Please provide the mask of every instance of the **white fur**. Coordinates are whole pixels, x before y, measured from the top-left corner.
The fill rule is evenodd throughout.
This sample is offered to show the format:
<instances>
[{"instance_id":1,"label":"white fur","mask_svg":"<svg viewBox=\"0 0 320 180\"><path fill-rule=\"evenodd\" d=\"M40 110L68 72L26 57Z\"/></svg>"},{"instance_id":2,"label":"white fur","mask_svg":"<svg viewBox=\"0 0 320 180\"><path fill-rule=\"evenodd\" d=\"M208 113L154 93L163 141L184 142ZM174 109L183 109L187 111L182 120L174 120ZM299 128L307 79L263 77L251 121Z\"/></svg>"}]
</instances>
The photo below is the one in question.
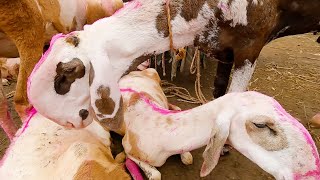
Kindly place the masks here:
<instances>
[{"instance_id":1,"label":"white fur","mask_svg":"<svg viewBox=\"0 0 320 180\"><path fill-rule=\"evenodd\" d=\"M247 0L233 0L230 6L227 5L227 4L229 0L220 0L218 6L221 10L223 12L223 16L225 21L231 20L230 26L234 27L237 25L241 25L246 26L248 22L247 21L247 8L248 4Z\"/></svg>"},{"instance_id":2,"label":"white fur","mask_svg":"<svg viewBox=\"0 0 320 180\"><path fill-rule=\"evenodd\" d=\"M255 62L252 66L252 64L249 60L245 60L244 65L238 69L234 69L236 70L233 72L231 84L229 88L228 92L242 92L246 91L246 89L253 74L255 69L256 64L256 60Z\"/></svg>"},{"instance_id":3,"label":"white fur","mask_svg":"<svg viewBox=\"0 0 320 180\"><path fill-rule=\"evenodd\" d=\"M72 179L84 161L89 160L94 160L107 168L113 169L118 165L110 161L107 156L112 157L110 149L110 136L109 132L103 129L98 123L94 122L88 127L86 129L76 130L71 130L65 129L55 123L50 121L39 114L35 114L30 121L29 125L21 136L17 137L8 150L0 168L0 179L13 180L49 179ZM21 134L21 129L17 132Z\"/></svg>"},{"instance_id":4,"label":"white fur","mask_svg":"<svg viewBox=\"0 0 320 180\"><path fill-rule=\"evenodd\" d=\"M196 149L208 144L207 149L213 148L217 148L218 158L223 145L228 138L231 144L234 148L254 162L263 169L278 179L293 179L294 174L299 173L303 174L314 169L320 170L315 164L315 158L312 153L314 146L308 143L303 134L308 132L295 124L299 121L291 122L290 117L280 115L276 110L275 104L275 100L267 96L254 92L230 93L224 96L206 104L187 111L178 113L164 114L154 110L150 105L145 103L142 99L133 105L126 106L130 100L134 93L130 92L122 92L124 103L126 109L125 114L126 132L130 131L130 134L126 133L123 142L124 149L128 156L141 167L149 178L159 179L160 175L153 166L159 167L163 165L168 157L175 154L179 154ZM287 145L283 149L270 151L252 141L245 127L245 123L249 122L260 123L256 116L264 116L273 120L276 128L277 133L286 137ZM162 93L161 89L156 87L160 87L157 81L150 82L149 77L141 77L142 72L133 72L119 81L120 88L126 89L130 88L140 92L144 92L155 98L158 93ZM210 164L216 165L218 159L207 159L209 157L204 156L207 168ZM131 153L133 145L138 147L141 153ZM201 176L207 175L212 169L206 169L201 171ZM221 138L221 142L215 142L210 145L210 141L214 141ZM270 133L267 138L274 138ZM152 102L157 104L157 100ZM133 137L136 141L131 141Z\"/></svg>"}]
</instances>

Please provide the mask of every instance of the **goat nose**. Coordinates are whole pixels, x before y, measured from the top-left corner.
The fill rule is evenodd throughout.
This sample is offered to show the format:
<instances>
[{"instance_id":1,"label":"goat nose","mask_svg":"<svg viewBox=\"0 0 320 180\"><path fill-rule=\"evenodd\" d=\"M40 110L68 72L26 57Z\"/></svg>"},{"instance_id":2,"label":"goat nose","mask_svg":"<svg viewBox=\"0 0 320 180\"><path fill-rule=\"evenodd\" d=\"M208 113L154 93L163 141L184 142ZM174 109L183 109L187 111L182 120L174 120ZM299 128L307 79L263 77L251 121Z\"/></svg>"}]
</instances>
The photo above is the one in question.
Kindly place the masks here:
<instances>
[{"instance_id":1,"label":"goat nose","mask_svg":"<svg viewBox=\"0 0 320 180\"><path fill-rule=\"evenodd\" d=\"M86 120L89 114L88 110L84 109L81 109L79 112L79 116L81 117L84 122L85 118Z\"/></svg>"}]
</instances>

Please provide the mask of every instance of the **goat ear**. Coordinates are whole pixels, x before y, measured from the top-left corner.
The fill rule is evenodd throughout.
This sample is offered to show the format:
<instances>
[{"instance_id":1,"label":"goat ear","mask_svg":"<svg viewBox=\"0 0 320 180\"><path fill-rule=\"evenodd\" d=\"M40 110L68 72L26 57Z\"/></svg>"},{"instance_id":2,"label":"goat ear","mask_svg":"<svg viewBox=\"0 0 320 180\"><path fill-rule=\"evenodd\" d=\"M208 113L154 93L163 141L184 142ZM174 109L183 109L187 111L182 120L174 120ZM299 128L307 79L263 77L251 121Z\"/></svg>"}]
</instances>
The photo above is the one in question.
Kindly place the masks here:
<instances>
[{"instance_id":1,"label":"goat ear","mask_svg":"<svg viewBox=\"0 0 320 180\"><path fill-rule=\"evenodd\" d=\"M112 118L116 116L118 109L119 111L121 97L120 90L117 83L118 79L114 76L111 64L110 63L108 57L95 55L95 59L91 59L91 66L89 78L91 105L96 116L99 121L103 121L103 120Z\"/></svg>"},{"instance_id":2,"label":"goat ear","mask_svg":"<svg viewBox=\"0 0 320 180\"><path fill-rule=\"evenodd\" d=\"M201 168L200 176L203 177L207 176L214 168L217 164L222 150L227 139L229 135L229 127L227 128L217 130L219 131L213 132L212 131L212 135L209 141L203 154L204 161Z\"/></svg>"}]
</instances>

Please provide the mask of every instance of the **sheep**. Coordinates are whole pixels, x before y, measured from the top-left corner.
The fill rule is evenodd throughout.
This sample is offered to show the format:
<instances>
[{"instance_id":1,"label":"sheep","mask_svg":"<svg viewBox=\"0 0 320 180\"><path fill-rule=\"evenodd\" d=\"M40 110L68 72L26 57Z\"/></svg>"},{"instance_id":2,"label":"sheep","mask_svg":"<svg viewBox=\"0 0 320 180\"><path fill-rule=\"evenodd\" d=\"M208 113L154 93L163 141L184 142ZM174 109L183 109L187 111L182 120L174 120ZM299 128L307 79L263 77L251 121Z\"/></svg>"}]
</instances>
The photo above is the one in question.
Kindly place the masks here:
<instances>
[{"instance_id":1,"label":"sheep","mask_svg":"<svg viewBox=\"0 0 320 180\"><path fill-rule=\"evenodd\" d=\"M12 180L56 179L73 179L78 180L83 179L122 179L130 179L123 166L114 160L110 148L110 136L109 132L103 129L97 122L93 122L91 125L84 129L78 130L74 130L66 129L49 120L36 112L24 125L21 129L17 132L19 136L15 138L6 153L1 163L0 170L0 179Z\"/></svg>"},{"instance_id":2,"label":"sheep","mask_svg":"<svg viewBox=\"0 0 320 180\"><path fill-rule=\"evenodd\" d=\"M178 0L165 1L157 0L135 0L129 2L121 9L110 17L101 19L90 25L84 26L84 31L77 31L67 35L60 35L53 38L51 51L44 55L35 69L29 79L28 96L31 103L37 110L50 119L62 125L70 124L76 128L80 128L89 124L94 119L101 121L110 121L110 119L120 115L117 111L119 110L121 95L117 83L120 78L126 73L136 69L138 65L153 55L166 51L170 49L170 42L166 12L166 3L170 5L173 47L177 48L195 44L215 56L220 60L215 82L215 98L224 95L233 62L235 62L235 69L229 91L232 92L243 91L248 83L254 70L255 61L264 45L273 39L287 35L307 32L319 28L320 17L318 11L320 5L317 0L299 1L276 0L274 1L232 0L228 3L223 0L216 1L210 0L186 1ZM292 12L298 17L294 22L290 20ZM113 122L114 128L121 123ZM83 111L89 116L81 116ZM75 88L81 86L81 92ZM302 17L304 11L309 11ZM74 97L77 97L77 101L73 101ZM279 11L284 8L287 11ZM63 111L66 107L69 111Z\"/></svg>"},{"instance_id":3,"label":"sheep","mask_svg":"<svg viewBox=\"0 0 320 180\"><path fill-rule=\"evenodd\" d=\"M20 55L21 61L20 72L17 81L16 92L14 98L15 109L23 122L26 119L29 108L31 108L27 98L27 79L31 72L34 66L40 58L43 52L44 47L50 40L52 36L60 32L67 33L76 30L81 30L85 24L90 24L99 19L110 15L123 6L122 0L89 0L81 1L73 0L63 1L53 0L49 1L43 0L5 0L0 2L0 57L8 57L13 58ZM1 107L0 122L1 127L7 132L10 139L14 136L16 127L14 127L8 111L4 111L8 106L5 99L1 97L0 102ZM5 70L2 70L3 75L5 76ZM8 63L11 63L11 59L8 59ZM8 83L5 79L4 83Z\"/></svg>"},{"instance_id":4,"label":"sheep","mask_svg":"<svg viewBox=\"0 0 320 180\"><path fill-rule=\"evenodd\" d=\"M21 119L23 122L27 117L27 112L30 107L28 102L26 89L27 79L35 65L42 55L45 44L49 42L53 35L60 33L68 33L75 30L82 30L85 24L90 24L99 19L110 15L123 6L122 0L83 0L85 1L71 0L66 1L60 0L2 0L0 3L0 57L5 57L12 58L20 56L21 60L21 64L20 71L17 83L17 89L14 98L15 108Z\"/></svg>"},{"instance_id":5,"label":"sheep","mask_svg":"<svg viewBox=\"0 0 320 180\"><path fill-rule=\"evenodd\" d=\"M275 99L257 92L238 92L230 93L201 106L185 111L170 111L163 107L163 98L157 71L148 69L141 72L132 72L120 79L119 84L123 100L124 122L121 129L126 132L122 142L125 152L129 158L139 165L149 179L161 179L161 174L153 167L159 167L163 165L168 157L197 149L206 145L203 155L204 161L199 176L203 177L209 174L218 162L220 153L227 139L234 148L277 179L320 179L320 162L317 148L308 131L298 121L285 111Z\"/></svg>"}]
</instances>

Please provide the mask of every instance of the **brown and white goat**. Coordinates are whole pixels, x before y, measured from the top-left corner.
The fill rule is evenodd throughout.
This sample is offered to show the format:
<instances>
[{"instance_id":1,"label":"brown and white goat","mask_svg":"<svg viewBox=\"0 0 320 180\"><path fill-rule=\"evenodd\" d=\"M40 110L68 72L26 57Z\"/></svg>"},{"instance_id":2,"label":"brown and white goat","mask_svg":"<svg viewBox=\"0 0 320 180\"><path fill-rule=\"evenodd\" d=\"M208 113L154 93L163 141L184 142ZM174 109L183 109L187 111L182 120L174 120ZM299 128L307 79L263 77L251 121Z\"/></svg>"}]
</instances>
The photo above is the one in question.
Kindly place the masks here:
<instances>
[{"instance_id":1,"label":"brown and white goat","mask_svg":"<svg viewBox=\"0 0 320 180\"><path fill-rule=\"evenodd\" d=\"M0 5L0 57L16 57L20 55L21 61L19 73L17 81L16 92L14 97L15 107L22 121L26 118L26 110L29 106L27 95L27 79L35 65L42 55L44 47L50 40L52 36L58 33L68 33L75 30L81 30L85 24L90 24L99 19L111 15L118 9L122 7L122 0L85 0L81 1L75 0L16 0L1 0ZM0 123L3 128L7 128L10 119L8 115L6 101L1 97L0 102L1 106ZM4 130L11 133L8 135L13 138L14 132L12 130Z\"/></svg>"},{"instance_id":2,"label":"brown and white goat","mask_svg":"<svg viewBox=\"0 0 320 180\"><path fill-rule=\"evenodd\" d=\"M83 31L75 32L66 36L56 37L51 49L42 59L30 79L29 97L35 107L45 116L63 125L70 123L75 127L81 127L91 122L93 118L103 121L107 121L116 116L120 105L120 92L116 82L128 71L133 70L150 55L156 54L169 50L169 35L166 12L166 2L170 3L173 44L176 48L194 44L199 45L220 60L215 83L215 98L224 95L233 61L236 69L233 75L230 91L243 91L250 79L254 69L254 63L264 45L275 38L287 35L307 32L319 28L320 15L318 10L320 5L317 0L223 0L172 0L168 1L160 0L133 0L128 3L120 10L111 17L102 19L91 25L85 26ZM90 112L88 116L82 116L80 112ZM74 88L81 84L81 91ZM74 97L78 97L77 102L73 101ZM67 107L68 111L61 114Z\"/></svg>"},{"instance_id":3,"label":"brown and white goat","mask_svg":"<svg viewBox=\"0 0 320 180\"><path fill-rule=\"evenodd\" d=\"M161 179L161 174L154 167L162 166L169 156L190 151L207 145L203 154L204 162L202 166L200 176L207 176L218 162L222 148L227 139L234 148L277 179L289 180L294 179L320 179L320 161L317 149L310 135L303 125L286 112L276 100L265 95L255 92L230 93L199 107L184 111L170 111L162 107L163 98L158 75L154 69L148 69L140 72L132 72L119 80L119 84L123 100L124 117L125 135L122 142L125 151L129 158L138 164L145 173L149 179Z\"/></svg>"},{"instance_id":4,"label":"brown and white goat","mask_svg":"<svg viewBox=\"0 0 320 180\"><path fill-rule=\"evenodd\" d=\"M11 180L63 179L83 180L94 179L104 179L117 180L130 179L130 177L126 172L123 165L115 161L111 153L110 144L110 136L109 132L103 129L97 122L93 122L91 125L84 129L78 130L74 130L66 129L49 120L38 113L36 113L18 132L20 136L15 138L13 143L10 146L0 164L0 179Z\"/></svg>"},{"instance_id":5,"label":"brown and white goat","mask_svg":"<svg viewBox=\"0 0 320 180\"><path fill-rule=\"evenodd\" d=\"M105 17L112 15L116 10L122 7L122 0L116 0L59 0L1 0L0 5L0 57L8 57L6 58L17 57L20 55L21 61L20 71L17 84L17 88L14 100L16 110L23 121L26 117L26 110L29 106L26 89L27 79L35 65L42 55L44 47L50 40L52 36L58 33L68 33L75 30L82 30L85 24L90 24L99 19Z\"/></svg>"}]
</instances>

